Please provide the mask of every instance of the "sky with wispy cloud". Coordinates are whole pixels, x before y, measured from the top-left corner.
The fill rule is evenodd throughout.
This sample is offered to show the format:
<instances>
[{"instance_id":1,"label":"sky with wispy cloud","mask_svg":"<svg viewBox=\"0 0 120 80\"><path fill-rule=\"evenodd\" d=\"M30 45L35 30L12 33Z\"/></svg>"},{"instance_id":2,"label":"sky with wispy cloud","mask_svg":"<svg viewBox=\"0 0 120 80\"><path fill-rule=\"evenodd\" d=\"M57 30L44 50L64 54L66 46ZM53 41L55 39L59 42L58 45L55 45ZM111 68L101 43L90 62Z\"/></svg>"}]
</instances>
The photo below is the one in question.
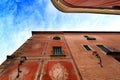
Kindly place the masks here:
<instances>
[{"instance_id":1,"label":"sky with wispy cloud","mask_svg":"<svg viewBox=\"0 0 120 80\"><path fill-rule=\"evenodd\" d=\"M98 14L80 13L64 13L57 10L53 5L50 0L1 0L0 3L0 64L5 60L7 55L11 55L16 50L29 38L31 37L31 31L48 31L55 30L60 31L58 30L67 31L89 31L120 31L120 15L112 15Z\"/></svg>"}]
</instances>

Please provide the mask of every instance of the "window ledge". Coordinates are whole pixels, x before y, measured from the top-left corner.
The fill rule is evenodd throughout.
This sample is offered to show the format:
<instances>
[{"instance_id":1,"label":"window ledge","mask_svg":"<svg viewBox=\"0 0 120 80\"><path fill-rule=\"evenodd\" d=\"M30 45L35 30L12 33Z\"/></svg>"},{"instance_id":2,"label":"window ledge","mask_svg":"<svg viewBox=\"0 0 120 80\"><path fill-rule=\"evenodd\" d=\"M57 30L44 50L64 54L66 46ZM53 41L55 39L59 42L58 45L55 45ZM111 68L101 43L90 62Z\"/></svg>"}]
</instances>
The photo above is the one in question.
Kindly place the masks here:
<instances>
[{"instance_id":1,"label":"window ledge","mask_svg":"<svg viewBox=\"0 0 120 80\"><path fill-rule=\"evenodd\" d=\"M55 55L53 54L49 56L54 57L65 57L66 55L65 54L59 55Z\"/></svg>"}]
</instances>

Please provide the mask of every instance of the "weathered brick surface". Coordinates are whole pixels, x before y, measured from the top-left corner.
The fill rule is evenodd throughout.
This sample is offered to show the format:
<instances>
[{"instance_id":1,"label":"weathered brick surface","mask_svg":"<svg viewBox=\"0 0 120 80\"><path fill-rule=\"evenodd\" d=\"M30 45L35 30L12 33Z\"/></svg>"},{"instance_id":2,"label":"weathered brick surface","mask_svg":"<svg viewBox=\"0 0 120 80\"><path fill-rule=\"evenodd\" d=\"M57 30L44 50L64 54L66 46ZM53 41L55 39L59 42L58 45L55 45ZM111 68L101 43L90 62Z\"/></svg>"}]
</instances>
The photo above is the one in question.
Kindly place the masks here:
<instances>
[{"instance_id":1,"label":"weathered brick surface","mask_svg":"<svg viewBox=\"0 0 120 80\"><path fill-rule=\"evenodd\" d=\"M57 79L64 80L79 80L77 77L76 72L73 67L73 66L70 61L65 61L59 60L55 61L57 60L53 61L54 60L50 61L47 61L44 66L43 68L43 72L41 73L44 73L42 77L42 80L52 80L50 79L57 80Z\"/></svg>"},{"instance_id":2,"label":"weathered brick surface","mask_svg":"<svg viewBox=\"0 0 120 80\"><path fill-rule=\"evenodd\" d=\"M7 59L2 65L1 64L2 68L0 66L0 80L15 80L15 79L18 73L18 66L22 60L22 56L27 58L26 59L20 66L20 70L22 71L19 76L16 80L57 80L55 79L64 80L120 80L120 62L118 61L114 58L116 56L112 56L108 55L95 45L101 44L108 48L112 51L120 51L120 33L96 33L74 32L35 32L30 39L29 39L12 55L16 56L12 59ZM54 46L58 46L62 47L62 49L63 53L67 56L53 56L55 57L50 56L53 52L52 53L53 49ZM87 40L84 36L87 35L96 38L96 40ZM83 46L84 45L90 45L88 46L92 49L91 51L87 51ZM100 56L101 60L94 55L93 52L97 53ZM54 40L52 39L56 36L57 36L61 38L60 40ZM117 55L117 58L120 58L120 55ZM97 64L100 63L101 61L101 64Z\"/></svg>"},{"instance_id":3,"label":"weathered brick surface","mask_svg":"<svg viewBox=\"0 0 120 80\"><path fill-rule=\"evenodd\" d=\"M26 43L22 50L23 55L26 56L41 56L47 42L45 41L34 40L27 42L27 45Z\"/></svg>"},{"instance_id":4,"label":"weathered brick surface","mask_svg":"<svg viewBox=\"0 0 120 80\"><path fill-rule=\"evenodd\" d=\"M65 37L69 46L76 63L77 63L78 68L79 66L79 71L80 71L82 76L84 80L116 80L114 79L119 80L120 78L120 63L114 59L114 58L110 56L105 54L105 52L104 52L95 45L100 44L107 46L105 47L107 47L111 49L113 49L113 48L119 51L120 51L120 35L118 34L107 33L105 34L99 34L95 33L97 34L89 34L87 35L92 36L96 38L95 42L94 40L89 41L84 38L85 37L83 36L87 34L80 34L73 35L69 34L65 35ZM90 45L90 47L91 47L93 51L95 51L100 55L102 62L103 67L102 68L99 64L98 65L99 59L96 58L92 53L93 53L92 51L88 51L84 48L83 47L84 44ZM119 57L120 59L120 54Z\"/></svg>"},{"instance_id":5,"label":"weathered brick surface","mask_svg":"<svg viewBox=\"0 0 120 80\"><path fill-rule=\"evenodd\" d=\"M38 65L39 63L36 61L26 61L28 62L24 62L20 67L20 71L22 72L19 72L19 77L18 74L18 66L19 62L17 62L10 66L6 69L5 70L3 74L0 78L0 80L34 80L36 71L37 71Z\"/></svg>"}]
</instances>

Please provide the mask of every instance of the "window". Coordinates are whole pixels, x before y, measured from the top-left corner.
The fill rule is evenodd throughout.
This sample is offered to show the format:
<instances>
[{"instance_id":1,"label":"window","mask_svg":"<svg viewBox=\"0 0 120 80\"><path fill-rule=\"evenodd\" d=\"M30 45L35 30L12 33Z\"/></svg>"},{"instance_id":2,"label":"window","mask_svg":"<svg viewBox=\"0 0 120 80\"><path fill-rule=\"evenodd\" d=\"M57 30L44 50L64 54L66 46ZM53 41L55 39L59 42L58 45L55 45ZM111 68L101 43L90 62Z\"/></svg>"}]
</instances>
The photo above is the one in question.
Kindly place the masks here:
<instances>
[{"instance_id":1,"label":"window","mask_svg":"<svg viewBox=\"0 0 120 80\"><path fill-rule=\"evenodd\" d=\"M53 47L53 55L62 55L62 52L61 47Z\"/></svg>"},{"instance_id":2,"label":"window","mask_svg":"<svg viewBox=\"0 0 120 80\"><path fill-rule=\"evenodd\" d=\"M84 37L88 40L96 40L96 38L85 35Z\"/></svg>"},{"instance_id":3,"label":"window","mask_svg":"<svg viewBox=\"0 0 120 80\"><path fill-rule=\"evenodd\" d=\"M83 37L88 38L88 36L86 35Z\"/></svg>"},{"instance_id":4,"label":"window","mask_svg":"<svg viewBox=\"0 0 120 80\"><path fill-rule=\"evenodd\" d=\"M120 6L112 6L113 9L120 9Z\"/></svg>"},{"instance_id":5,"label":"window","mask_svg":"<svg viewBox=\"0 0 120 80\"><path fill-rule=\"evenodd\" d=\"M116 51L112 51L105 47L106 46L101 45L97 45L99 48L105 52L106 52L106 54L111 56L115 59L120 62L120 52Z\"/></svg>"},{"instance_id":6,"label":"window","mask_svg":"<svg viewBox=\"0 0 120 80\"><path fill-rule=\"evenodd\" d=\"M109 49L102 45L97 45L100 49L107 53L110 53L111 51Z\"/></svg>"},{"instance_id":7,"label":"window","mask_svg":"<svg viewBox=\"0 0 120 80\"><path fill-rule=\"evenodd\" d=\"M119 58L115 58L116 60L120 62L120 56Z\"/></svg>"},{"instance_id":8,"label":"window","mask_svg":"<svg viewBox=\"0 0 120 80\"><path fill-rule=\"evenodd\" d=\"M7 55L7 59L14 59L16 57L14 55L10 56L11 55Z\"/></svg>"},{"instance_id":9,"label":"window","mask_svg":"<svg viewBox=\"0 0 120 80\"><path fill-rule=\"evenodd\" d=\"M91 51L91 48L87 45L83 45L86 50Z\"/></svg>"},{"instance_id":10,"label":"window","mask_svg":"<svg viewBox=\"0 0 120 80\"><path fill-rule=\"evenodd\" d=\"M60 40L60 37L56 36L52 39L55 40Z\"/></svg>"},{"instance_id":11,"label":"window","mask_svg":"<svg viewBox=\"0 0 120 80\"><path fill-rule=\"evenodd\" d=\"M50 56L65 56L62 51L62 48L60 47L53 47L53 54Z\"/></svg>"}]
</instances>

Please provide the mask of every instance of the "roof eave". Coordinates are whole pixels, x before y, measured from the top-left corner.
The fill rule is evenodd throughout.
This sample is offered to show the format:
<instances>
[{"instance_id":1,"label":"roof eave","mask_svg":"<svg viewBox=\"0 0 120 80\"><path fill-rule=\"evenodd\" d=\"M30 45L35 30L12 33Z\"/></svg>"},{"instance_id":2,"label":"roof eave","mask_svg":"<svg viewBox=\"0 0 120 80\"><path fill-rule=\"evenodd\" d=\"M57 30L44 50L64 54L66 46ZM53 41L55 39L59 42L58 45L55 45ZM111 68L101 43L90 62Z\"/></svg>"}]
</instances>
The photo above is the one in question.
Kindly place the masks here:
<instances>
[{"instance_id":1,"label":"roof eave","mask_svg":"<svg viewBox=\"0 0 120 80\"><path fill-rule=\"evenodd\" d=\"M65 13L97 13L97 14L114 14L114 15L120 15L120 10L117 9L106 9L106 8L102 8L100 9L100 8L90 8L88 7L89 8L77 7L78 8L70 7L70 6L67 6L65 5L65 6L60 5L62 4L61 2L62 0L51 0L52 3L53 3L53 4L57 9L62 12L65 12ZM61 3L61 4L60 3ZM64 4L63 4L64 5ZM65 6L66 6L66 7Z\"/></svg>"}]
</instances>

